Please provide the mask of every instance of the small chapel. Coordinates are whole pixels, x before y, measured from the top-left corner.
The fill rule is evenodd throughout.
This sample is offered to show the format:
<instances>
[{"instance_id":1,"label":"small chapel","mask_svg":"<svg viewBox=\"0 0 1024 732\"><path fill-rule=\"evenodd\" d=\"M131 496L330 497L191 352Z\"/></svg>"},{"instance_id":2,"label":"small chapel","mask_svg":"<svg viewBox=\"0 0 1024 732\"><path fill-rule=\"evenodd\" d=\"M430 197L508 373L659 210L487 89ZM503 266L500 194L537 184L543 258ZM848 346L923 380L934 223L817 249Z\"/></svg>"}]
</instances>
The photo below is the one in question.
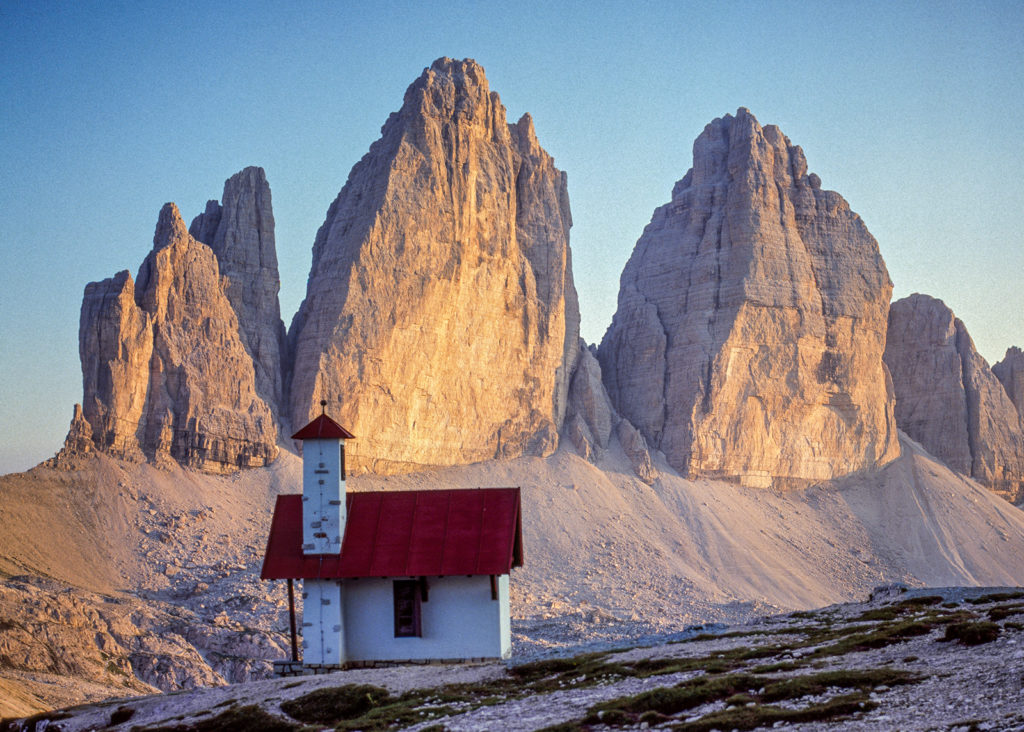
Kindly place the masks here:
<instances>
[{"instance_id":1,"label":"small chapel","mask_svg":"<svg viewBox=\"0 0 1024 732\"><path fill-rule=\"evenodd\" d=\"M302 494L278 495L261 572L262 580L288 580L292 660L274 663L279 675L328 671L342 668L406 662L423 663L507 658L511 652L509 585L511 569L523 565L520 488L498 488L346 492L345 442L355 436L325 414L326 402L321 402L324 412L292 436L302 442ZM294 581L302 582L301 659L298 650L294 593Z\"/></svg>"}]
</instances>

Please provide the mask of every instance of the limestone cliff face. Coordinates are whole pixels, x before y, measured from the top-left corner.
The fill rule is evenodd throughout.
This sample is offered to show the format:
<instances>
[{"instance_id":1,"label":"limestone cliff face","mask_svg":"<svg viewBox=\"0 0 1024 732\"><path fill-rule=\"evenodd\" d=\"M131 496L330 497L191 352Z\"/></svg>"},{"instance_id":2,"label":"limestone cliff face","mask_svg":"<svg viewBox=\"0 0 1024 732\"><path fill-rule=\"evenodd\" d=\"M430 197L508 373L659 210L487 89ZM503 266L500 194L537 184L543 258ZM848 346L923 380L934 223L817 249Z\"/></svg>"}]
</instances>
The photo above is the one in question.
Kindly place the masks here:
<instances>
[{"instance_id":1,"label":"limestone cliff face","mask_svg":"<svg viewBox=\"0 0 1024 732\"><path fill-rule=\"evenodd\" d=\"M160 214L153 249L142 264L136 284L127 271L86 287L80 321L80 350L83 372L83 413L98 449L129 459L174 459L183 464L216 472L266 464L276 457L276 429L271 411L256 392L254 364L242 344L237 316L228 298L214 251L190 236L175 205L166 204Z\"/></svg>"},{"instance_id":2,"label":"limestone cliff face","mask_svg":"<svg viewBox=\"0 0 1024 732\"><path fill-rule=\"evenodd\" d=\"M444 465L526 454L548 454L556 445L577 348L578 308L571 273L568 233L571 222L564 175L539 146L529 117L509 126L497 93L490 92L482 68L471 60L457 61L439 58L407 91L402 109L389 117L378 140L351 172L316 238L306 297L288 333L294 359L290 412L293 425L304 424L326 399L334 416L355 434L354 468L390 473L421 465Z\"/></svg>"},{"instance_id":3,"label":"limestone cliff face","mask_svg":"<svg viewBox=\"0 0 1024 732\"><path fill-rule=\"evenodd\" d=\"M80 317L79 348L83 374L83 416L91 427L93 440L98 448L116 456L137 460L144 458L136 435L143 420L149 384L149 367L153 349L152 317L135 303L135 284L128 271L121 271L113 277L86 285Z\"/></svg>"},{"instance_id":4,"label":"limestone cliff face","mask_svg":"<svg viewBox=\"0 0 1024 732\"><path fill-rule=\"evenodd\" d=\"M977 351L964 325L942 301L925 295L915 294L891 304L884 361L892 374L896 400L895 413L898 426L953 470L976 479L1014 501L1021 496L1024 485L1024 436L1020 416L1003 384ZM1012 374L1013 354L1009 354L1001 370L1008 380Z\"/></svg>"},{"instance_id":5,"label":"limestone cliff face","mask_svg":"<svg viewBox=\"0 0 1024 732\"><path fill-rule=\"evenodd\" d=\"M874 239L839 194L821 189L818 177L808 173L804 154L774 126L762 127L746 109L709 123L695 143L693 168L675 185L670 202L655 211L622 274L617 312L599 348L599 359L613 405L683 474L736 479L751 485L797 484L830 478L888 462L899 454L889 382L882 360L891 283Z\"/></svg>"},{"instance_id":6,"label":"limestone cliff face","mask_svg":"<svg viewBox=\"0 0 1024 732\"><path fill-rule=\"evenodd\" d=\"M582 420L582 426L577 431L594 446L604 449L608 446L612 431L618 418L613 409L602 381L600 365L591 350L581 341L576 365L571 382L567 417Z\"/></svg>"},{"instance_id":7,"label":"limestone cliff face","mask_svg":"<svg viewBox=\"0 0 1024 732\"><path fill-rule=\"evenodd\" d=\"M241 341L254 362L257 392L277 416L282 403L282 351L285 340L285 329L281 317L278 295L280 287L270 186L261 167L248 167L225 181L221 202L208 201L206 211L193 220L189 232L197 240L209 246L216 256L221 275L225 278L225 291L238 319Z\"/></svg>"},{"instance_id":8,"label":"limestone cliff face","mask_svg":"<svg viewBox=\"0 0 1024 732\"><path fill-rule=\"evenodd\" d=\"M1024 351L1014 345L1007 350L1003 360L993 365L992 370L1003 386L1020 415L1024 415Z\"/></svg>"}]
</instances>

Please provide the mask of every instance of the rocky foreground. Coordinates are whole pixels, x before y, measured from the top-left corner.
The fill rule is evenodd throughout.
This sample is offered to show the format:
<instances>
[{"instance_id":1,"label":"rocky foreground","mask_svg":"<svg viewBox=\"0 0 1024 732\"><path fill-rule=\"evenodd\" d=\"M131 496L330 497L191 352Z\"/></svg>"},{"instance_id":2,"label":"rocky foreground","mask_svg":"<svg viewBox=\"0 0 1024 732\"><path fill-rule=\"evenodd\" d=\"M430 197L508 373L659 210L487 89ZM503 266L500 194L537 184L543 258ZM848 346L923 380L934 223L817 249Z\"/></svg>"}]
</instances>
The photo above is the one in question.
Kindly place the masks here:
<instances>
[{"instance_id":1,"label":"rocky foreground","mask_svg":"<svg viewBox=\"0 0 1024 732\"><path fill-rule=\"evenodd\" d=\"M343 729L479 730L748 729L951 730L1024 729L1024 698L1021 693L1024 664L1024 592L1015 588L917 589L893 585L876 589L869 601L761 619L741 626L693 629L653 645L594 651L524 663L356 670L320 676L271 680L165 695L112 700L7 722L6 729L54 729L189 730L240 729L256 730Z\"/></svg>"}]
</instances>

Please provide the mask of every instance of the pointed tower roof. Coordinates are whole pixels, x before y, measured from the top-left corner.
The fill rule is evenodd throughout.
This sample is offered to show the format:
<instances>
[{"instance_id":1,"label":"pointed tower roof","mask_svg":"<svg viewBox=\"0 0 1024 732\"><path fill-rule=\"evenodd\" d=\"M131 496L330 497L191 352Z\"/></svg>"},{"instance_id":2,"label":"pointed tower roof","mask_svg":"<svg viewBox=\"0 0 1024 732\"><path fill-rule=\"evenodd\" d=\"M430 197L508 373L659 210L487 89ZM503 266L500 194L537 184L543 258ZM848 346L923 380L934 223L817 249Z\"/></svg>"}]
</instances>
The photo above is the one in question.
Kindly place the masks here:
<instances>
[{"instance_id":1,"label":"pointed tower roof","mask_svg":"<svg viewBox=\"0 0 1024 732\"><path fill-rule=\"evenodd\" d=\"M326 415L325 410L327 401L321 400L322 414L291 436L294 439L303 440L308 439L354 439L354 435Z\"/></svg>"}]
</instances>

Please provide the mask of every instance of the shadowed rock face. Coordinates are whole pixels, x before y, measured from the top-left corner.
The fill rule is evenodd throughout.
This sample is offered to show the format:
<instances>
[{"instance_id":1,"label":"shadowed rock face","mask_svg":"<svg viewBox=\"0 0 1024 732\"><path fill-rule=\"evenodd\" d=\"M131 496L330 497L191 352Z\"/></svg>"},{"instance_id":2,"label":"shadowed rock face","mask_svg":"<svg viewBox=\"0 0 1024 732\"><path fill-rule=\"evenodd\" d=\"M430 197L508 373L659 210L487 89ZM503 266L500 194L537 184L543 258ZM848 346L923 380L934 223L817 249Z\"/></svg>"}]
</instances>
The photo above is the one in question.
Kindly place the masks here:
<instances>
[{"instance_id":1,"label":"shadowed rock face","mask_svg":"<svg viewBox=\"0 0 1024 732\"><path fill-rule=\"evenodd\" d=\"M1024 353L1019 347L1013 346L1007 350L1003 360L993 365L992 370L1003 386L1019 414L1024 415Z\"/></svg>"},{"instance_id":2,"label":"shadowed rock face","mask_svg":"<svg viewBox=\"0 0 1024 732\"><path fill-rule=\"evenodd\" d=\"M577 349L579 314L572 278L568 236L571 223L565 177L538 143L529 116L510 126L498 96L490 91L481 66L470 60L439 59L407 90L402 108L387 119L380 138L353 169L317 235L306 297L288 333L294 359L290 412L293 425L305 424L325 398L333 415L356 435L354 469L395 472L422 465L445 465L526 454L547 455L556 446Z\"/></svg>"},{"instance_id":3,"label":"shadowed rock face","mask_svg":"<svg viewBox=\"0 0 1024 732\"><path fill-rule=\"evenodd\" d=\"M126 270L108 280L87 285L81 313L80 345L83 373L83 415L90 427L94 443L107 453L131 459L175 459L182 464L216 472L268 464L277 454L276 429L271 411L256 391L254 366L240 338L238 320L225 292L214 251L189 235L175 205L166 204L160 214L152 250L141 266L137 285Z\"/></svg>"},{"instance_id":4,"label":"shadowed rock face","mask_svg":"<svg viewBox=\"0 0 1024 732\"><path fill-rule=\"evenodd\" d=\"M1019 414L1011 398L1018 361L1012 349L996 368L1003 374L1003 383L978 353L964 325L942 301L922 294L914 294L891 304L884 360L892 375L896 400L895 413L898 426L953 470L974 478L1012 500L1020 499L1024 483L1024 432Z\"/></svg>"},{"instance_id":5,"label":"shadowed rock face","mask_svg":"<svg viewBox=\"0 0 1024 732\"><path fill-rule=\"evenodd\" d=\"M826 479L889 462L899 454L888 379L881 360L891 283L874 239L839 194L821 189L817 175L808 175L805 155L774 126L762 127L746 109L710 123L694 144L694 166L674 188L671 201L655 211L622 274L617 312L599 348L599 360L612 403L673 466L687 475L738 479L750 485L801 483Z\"/></svg>"},{"instance_id":6,"label":"shadowed rock face","mask_svg":"<svg viewBox=\"0 0 1024 732\"><path fill-rule=\"evenodd\" d=\"M208 245L216 256L221 275L226 278L225 292L238 318L241 341L254 362L257 391L277 417L283 399L282 380L282 351L285 339L285 329L281 317L278 295L280 287L270 186L261 167L248 167L225 181L221 203L211 199L207 204L206 211L193 220L189 232L195 239Z\"/></svg>"}]
</instances>

